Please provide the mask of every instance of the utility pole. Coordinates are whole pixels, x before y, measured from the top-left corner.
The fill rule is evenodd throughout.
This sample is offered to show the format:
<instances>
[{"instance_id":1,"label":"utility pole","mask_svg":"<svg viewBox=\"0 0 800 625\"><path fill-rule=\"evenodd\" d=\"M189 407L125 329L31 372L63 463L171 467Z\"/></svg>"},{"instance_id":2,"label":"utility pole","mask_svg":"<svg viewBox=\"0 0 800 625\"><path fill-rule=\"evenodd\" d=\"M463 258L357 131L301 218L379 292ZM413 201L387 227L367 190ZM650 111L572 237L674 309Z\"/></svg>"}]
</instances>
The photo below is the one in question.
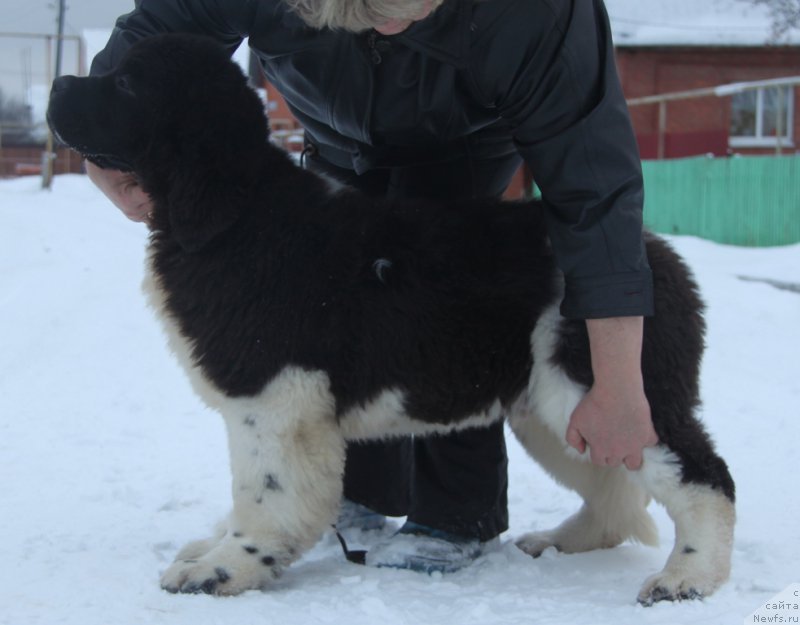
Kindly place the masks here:
<instances>
[{"instance_id":1,"label":"utility pole","mask_svg":"<svg viewBox=\"0 0 800 625\"><path fill-rule=\"evenodd\" d=\"M54 150L54 139L51 131L48 129L46 148L42 156L42 188L51 189L53 174L53 166L55 157ZM56 41L56 54L54 78L58 78L61 74L64 32L65 10L65 0L59 0L58 7L58 13Z\"/></svg>"},{"instance_id":2,"label":"utility pole","mask_svg":"<svg viewBox=\"0 0 800 625\"><path fill-rule=\"evenodd\" d=\"M65 13L66 9L65 4L65 0L59 0L58 17L57 40L55 70L55 78L58 78L61 74L63 50L63 39L64 31Z\"/></svg>"}]
</instances>

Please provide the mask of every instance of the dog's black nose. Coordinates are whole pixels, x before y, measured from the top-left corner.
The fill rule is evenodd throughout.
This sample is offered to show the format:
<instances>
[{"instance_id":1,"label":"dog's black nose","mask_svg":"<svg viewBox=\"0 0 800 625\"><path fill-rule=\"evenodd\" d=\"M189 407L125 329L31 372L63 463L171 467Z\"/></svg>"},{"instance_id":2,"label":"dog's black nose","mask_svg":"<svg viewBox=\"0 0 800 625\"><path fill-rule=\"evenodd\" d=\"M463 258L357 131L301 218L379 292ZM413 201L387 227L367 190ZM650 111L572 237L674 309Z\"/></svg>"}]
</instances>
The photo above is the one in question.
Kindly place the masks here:
<instances>
[{"instance_id":1,"label":"dog's black nose","mask_svg":"<svg viewBox=\"0 0 800 625\"><path fill-rule=\"evenodd\" d=\"M55 79L52 84L51 93L56 93L67 90L76 78L75 76L65 75L66 76L61 76Z\"/></svg>"}]
</instances>

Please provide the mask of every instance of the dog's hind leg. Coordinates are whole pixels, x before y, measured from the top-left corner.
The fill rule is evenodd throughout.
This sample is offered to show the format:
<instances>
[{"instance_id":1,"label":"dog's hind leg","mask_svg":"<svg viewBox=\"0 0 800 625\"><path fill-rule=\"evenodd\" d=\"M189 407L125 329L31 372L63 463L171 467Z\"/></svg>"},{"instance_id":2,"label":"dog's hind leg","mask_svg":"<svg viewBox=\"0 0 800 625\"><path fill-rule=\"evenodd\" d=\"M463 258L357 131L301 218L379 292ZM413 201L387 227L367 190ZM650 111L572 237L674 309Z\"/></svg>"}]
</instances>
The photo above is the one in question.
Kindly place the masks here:
<instances>
[{"instance_id":1,"label":"dog's hind leg","mask_svg":"<svg viewBox=\"0 0 800 625\"><path fill-rule=\"evenodd\" d=\"M560 483L581 495L584 501L580 510L554 529L526 534L517 541L517 546L536 558L547 548L552 546L566 554L613 547L628 539L651 545L658 543L657 530L646 508L650 499L641 487L629 479L624 468L603 468L594 466L568 447L563 437L559 438L552 430L534 416L523 412L510 418L509 423L516 436L531 456Z\"/></svg>"},{"instance_id":2,"label":"dog's hind leg","mask_svg":"<svg viewBox=\"0 0 800 625\"><path fill-rule=\"evenodd\" d=\"M684 454L680 457L663 445L645 450L643 468L631 476L641 483L654 498L665 506L675 525L675 544L663 570L645 581L637 600L646 606L662 600L678 600L706 596L715 591L729 576L735 519L733 484L724 462L714 454L706 438L702 437L699 442L704 445L704 463L692 466L691 481L687 481L687 464L693 460Z\"/></svg>"},{"instance_id":3,"label":"dog's hind leg","mask_svg":"<svg viewBox=\"0 0 800 625\"><path fill-rule=\"evenodd\" d=\"M693 445L703 449L692 456L685 453L680 457L662 444L644 450L644 461L640 471L629 471L623 467L613 468L597 467L577 458L560 437L535 417L519 413L508 419L512 429L528 452L560 483L578 492L585 500L579 512L554 529L525 535L516 542L522 550L536 557L550 545L567 554L615 546L628 538L647 544L657 544L657 533L651 518L645 509L651 496L665 506L675 525L675 544L663 570L646 580L638 596L638 602L649 606L658 601L690 599L709 596L729 577L735 518L733 483L723 461L715 455L705 435L692 436ZM687 473L691 474L691 482L684 479Z\"/></svg>"},{"instance_id":4,"label":"dog's hind leg","mask_svg":"<svg viewBox=\"0 0 800 625\"><path fill-rule=\"evenodd\" d=\"M244 398L221 397L215 404L223 414L228 432L232 474L233 507L224 534L218 543L199 541L188 546L162 576L161 586L170 592L203 593L228 595L268 586L288 564L316 542L328 526L333 523L341 497L345 445L335 415L326 375L288 367L257 396ZM197 557L184 557L199 545L212 547L208 552Z\"/></svg>"},{"instance_id":5,"label":"dog's hind leg","mask_svg":"<svg viewBox=\"0 0 800 625\"><path fill-rule=\"evenodd\" d=\"M538 462L561 484L578 492L585 501L580 511L555 529L526 535L517 543L523 550L535 556L550 545L569 553L613 547L629 538L649 545L658 542L655 525L646 510L649 498L640 486L629 480L624 469L595 467L588 462L588 454L581 456L566 443L566 433L571 414L586 392L586 387L572 380L552 359L560 336L562 320L556 304L540 317L532 336L533 366L527 394L520 398L510 412L509 423L516 436L532 457Z\"/></svg>"}]
</instances>

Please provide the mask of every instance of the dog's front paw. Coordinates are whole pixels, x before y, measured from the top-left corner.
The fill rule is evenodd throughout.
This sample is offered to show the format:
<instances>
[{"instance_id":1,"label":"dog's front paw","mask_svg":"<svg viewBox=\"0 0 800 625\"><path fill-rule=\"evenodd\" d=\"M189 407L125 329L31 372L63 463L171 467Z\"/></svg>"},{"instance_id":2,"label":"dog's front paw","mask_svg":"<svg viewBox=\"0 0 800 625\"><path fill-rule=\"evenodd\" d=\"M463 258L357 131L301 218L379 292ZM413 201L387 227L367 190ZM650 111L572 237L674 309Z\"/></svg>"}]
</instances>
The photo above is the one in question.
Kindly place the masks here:
<instances>
[{"instance_id":1,"label":"dog's front paw","mask_svg":"<svg viewBox=\"0 0 800 625\"><path fill-rule=\"evenodd\" d=\"M164 573L161 578L161 587L171 593L234 595L253 589L264 589L281 574L282 565L277 557L243 541L225 539L220 544L198 559L177 559Z\"/></svg>"},{"instance_id":2,"label":"dog's front paw","mask_svg":"<svg viewBox=\"0 0 800 625\"><path fill-rule=\"evenodd\" d=\"M188 560L196 560L210 552L214 548L220 544L227 534L227 525L225 521L218 523L215 529L214 535L206 539L199 540L188 543L181 549L175 557L175 561Z\"/></svg>"},{"instance_id":3,"label":"dog's front paw","mask_svg":"<svg viewBox=\"0 0 800 625\"><path fill-rule=\"evenodd\" d=\"M561 552L561 547L555 541L552 532L533 532L525 535L518 539L515 544L519 549L535 558L540 557L545 550L552 547Z\"/></svg>"}]
</instances>

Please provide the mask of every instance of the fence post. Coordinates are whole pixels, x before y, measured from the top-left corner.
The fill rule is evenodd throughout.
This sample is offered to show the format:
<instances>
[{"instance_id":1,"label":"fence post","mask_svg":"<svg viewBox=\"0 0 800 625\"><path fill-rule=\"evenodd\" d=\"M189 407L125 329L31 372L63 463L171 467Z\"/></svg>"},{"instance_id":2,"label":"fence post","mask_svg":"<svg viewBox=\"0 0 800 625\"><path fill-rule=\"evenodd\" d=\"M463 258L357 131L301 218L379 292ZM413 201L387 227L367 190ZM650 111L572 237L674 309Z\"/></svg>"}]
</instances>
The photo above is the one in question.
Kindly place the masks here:
<instances>
[{"instance_id":1,"label":"fence post","mask_svg":"<svg viewBox=\"0 0 800 625\"><path fill-rule=\"evenodd\" d=\"M41 188L50 190L53 176L53 136L52 132L48 127L45 150L42 155L41 162L42 175ZM52 84L52 66L51 62L52 52L52 37L48 35L46 38L46 76L47 84Z\"/></svg>"},{"instance_id":2,"label":"fence post","mask_svg":"<svg viewBox=\"0 0 800 625\"><path fill-rule=\"evenodd\" d=\"M783 116L783 104L782 100L783 92L783 88L779 86L777 89L777 108L776 131L776 146L775 151L776 155L782 155L782 145L783 123L782 114Z\"/></svg>"},{"instance_id":3,"label":"fence post","mask_svg":"<svg viewBox=\"0 0 800 625\"><path fill-rule=\"evenodd\" d=\"M657 156L659 160L663 160L665 157L665 139L666 131L667 101L662 99L659 103L658 116L658 151Z\"/></svg>"}]
</instances>

